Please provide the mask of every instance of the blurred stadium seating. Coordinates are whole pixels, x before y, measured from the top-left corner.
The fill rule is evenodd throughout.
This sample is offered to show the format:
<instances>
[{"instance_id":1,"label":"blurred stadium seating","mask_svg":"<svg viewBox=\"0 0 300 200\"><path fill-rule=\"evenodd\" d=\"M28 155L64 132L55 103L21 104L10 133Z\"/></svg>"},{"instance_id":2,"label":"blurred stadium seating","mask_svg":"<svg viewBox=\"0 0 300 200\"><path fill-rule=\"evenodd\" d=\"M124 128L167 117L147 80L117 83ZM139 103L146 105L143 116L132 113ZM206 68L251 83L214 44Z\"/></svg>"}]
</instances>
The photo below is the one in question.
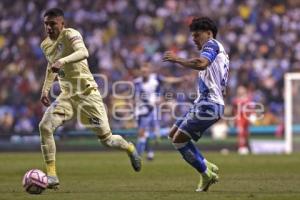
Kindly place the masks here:
<instances>
[{"instance_id":1,"label":"blurred stadium seating","mask_svg":"<svg viewBox=\"0 0 300 200\"><path fill-rule=\"evenodd\" d=\"M64 9L67 26L80 30L90 53L89 62L92 73L100 73L108 77L109 92L103 99L109 109L114 104L124 102L111 96L112 83L119 80L132 81L136 75L136 69L144 60L151 60L155 66L155 70L164 75L182 76L188 74L195 78L194 72L169 65L161 62L163 51L172 50L184 57L189 57L197 53L189 34L188 25L193 16L199 16L206 15L216 20L220 28L218 37L224 44L230 56L231 65L229 88L226 100L228 113L230 114L232 101L236 94L236 88L240 85L246 85L251 94L253 101L262 103L267 109L265 117L256 125L280 125L283 117L283 76L285 72L296 71L300 68L300 9L298 1L271 0L267 1L251 0L247 1L219 0L183 1L169 0L95 0L75 1L59 0L40 1L36 0L20 1L1 0L0 5L0 116L0 136L9 136L15 134L30 134L38 132L38 124L42 116L44 109L39 101L40 93L46 67L46 61L42 54L39 44L45 36L43 29L42 15L44 10L51 7L60 7ZM166 85L163 92L184 92L184 94L195 93L193 79L188 83L172 86ZM113 129L125 129L134 128L134 121L118 121L110 116L110 122ZM82 128L71 121L59 131L68 131ZM169 127L174 120L165 114L162 119L162 127ZM184 98L177 98L176 101L193 101L192 97L187 94Z\"/></svg>"}]
</instances>

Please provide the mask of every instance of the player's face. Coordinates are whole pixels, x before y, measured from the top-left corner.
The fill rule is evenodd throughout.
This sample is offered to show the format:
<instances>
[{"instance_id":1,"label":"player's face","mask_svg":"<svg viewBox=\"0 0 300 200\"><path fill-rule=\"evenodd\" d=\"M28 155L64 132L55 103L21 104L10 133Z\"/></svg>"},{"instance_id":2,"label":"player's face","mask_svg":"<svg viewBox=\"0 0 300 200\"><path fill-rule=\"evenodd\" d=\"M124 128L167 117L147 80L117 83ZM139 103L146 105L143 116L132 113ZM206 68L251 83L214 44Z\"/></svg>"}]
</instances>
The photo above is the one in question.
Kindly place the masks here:
<instances>
[{"instance_id":1,"label":"player's face","mask_svg":"<svg viewBox=\"0 0 300 200\"><path fill-rule=\"evenodd\" d=\"M193 40L196 45L199 51L200 49L201 51L202 46L211 38L211 31L194 31L196 32L192 32L192 36Z\"/></svg>"},{"instance_id":2,"label":"player's face","mask_svg":"<svg viewBox=\"0 0 300 200\"><path fill-rule=\"evenodd\" d=\"M148 78L150 74L150 66L148 65L144 65L143 67L142 65L141 72L141 76L145 77L143 78Z\"/></svg>"},{"instance_id":3,"label":"player's face","mask_svg":"<svg viewBox=\"0 0 300 200\"><path fill-rule=\"evenodd\" d=\"M64 21L62 17L53 17L47 16L45 17L44 18L44 24L45 30L49 37L53 40L57 39L57 38L62 30L64 26Z\"/></svg>"}]
</instances>

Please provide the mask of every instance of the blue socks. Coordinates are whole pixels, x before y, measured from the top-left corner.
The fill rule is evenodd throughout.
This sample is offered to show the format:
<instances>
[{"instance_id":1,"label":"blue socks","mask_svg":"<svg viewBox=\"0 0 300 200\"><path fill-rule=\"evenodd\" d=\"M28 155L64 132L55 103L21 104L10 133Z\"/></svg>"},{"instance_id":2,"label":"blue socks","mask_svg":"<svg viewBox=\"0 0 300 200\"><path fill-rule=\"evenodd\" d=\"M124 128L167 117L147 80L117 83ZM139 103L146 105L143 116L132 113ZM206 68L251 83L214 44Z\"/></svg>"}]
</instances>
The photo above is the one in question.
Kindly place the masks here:
<instances>
[{"instance_id":1,"label":"blue socks","mask_svg":"<svg viewBox=\"0 0 300 200\"><path fill-rule=\"evenodd\" d=\"M144 153L146 145L146 138L138 138L136 146L137 152L140 156L141 155Z\"/></svg>"},{"instance_id":2,"label":"blue socks","mask_svg":"<svg viewBox=\"0 0 300 200\"><path fill-rule=\"evenodd\" d=\"M200 152L196 147L191 141L189 141L182 147L177 146L177 144L174 144L177 149L181 154L186 162L187 162L198 171L198 172L203 173L205 172L207 168L204 161L204 158Z\"/></svg>"}]
</instances>

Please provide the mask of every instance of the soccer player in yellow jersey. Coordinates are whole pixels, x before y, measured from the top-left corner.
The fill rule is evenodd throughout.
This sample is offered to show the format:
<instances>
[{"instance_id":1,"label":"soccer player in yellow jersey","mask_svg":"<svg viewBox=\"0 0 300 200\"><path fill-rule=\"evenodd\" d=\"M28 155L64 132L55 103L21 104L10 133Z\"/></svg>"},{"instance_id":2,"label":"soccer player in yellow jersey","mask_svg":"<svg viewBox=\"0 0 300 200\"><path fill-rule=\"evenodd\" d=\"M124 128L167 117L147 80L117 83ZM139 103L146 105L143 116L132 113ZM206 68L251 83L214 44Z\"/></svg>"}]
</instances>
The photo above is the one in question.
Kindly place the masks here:
<instances>
[{"instance_id":1,"label":"soccer player in yellow jersey","mask_svg":"<svg viewBox=\"0 0 300 200\"><path fill-rule=\"evenodd\" d=\"M48 107L39 125L41 140L41 148L46 166L48 181L48 187L56 189L60 183L56 173L56 166L55 162L56 148L53 134L56 128L60 126L65 122L76 117L81 123L95 132L102 144L106 146L121 149L127 152L131 161L132 166L136 172L141 170L141 160L137 153L133 144L126 141L119 135L112 135L107 116L102 100L102 98L97 88L97 85L88 67L87 58L89 55L80 33L74 29L64 27L64 14L62 10L58 8L53 8L46 11L44 15L44 26L48 37L41 43L41 47L48 62L44 84L42 89L41 100L42 104ZM58 80L61 90L60 94L53 103L50 102L49 93L52 83L56 76Z\"/></svg>"}]
</instances>

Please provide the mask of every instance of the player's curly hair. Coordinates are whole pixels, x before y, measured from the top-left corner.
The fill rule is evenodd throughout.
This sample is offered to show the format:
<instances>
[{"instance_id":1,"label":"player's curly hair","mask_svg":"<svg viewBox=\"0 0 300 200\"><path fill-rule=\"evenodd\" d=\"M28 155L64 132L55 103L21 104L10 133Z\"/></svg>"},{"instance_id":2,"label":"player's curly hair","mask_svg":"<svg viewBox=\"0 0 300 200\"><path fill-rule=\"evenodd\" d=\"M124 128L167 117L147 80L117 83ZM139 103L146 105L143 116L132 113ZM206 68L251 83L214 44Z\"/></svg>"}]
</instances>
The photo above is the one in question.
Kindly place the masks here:
<instances>
[{"instance_id":1,"label":"player's curly hair","mask_svg":"<svg viewBox=\"0 0 300 200\"><path fill-rule=\"evenodd\" d=\"M44 17L48 16L49 17L64 17L64 13L62 9L58 8L51 8L47 10L46 10L44 14Z\"/></svg>"},{"instance_id":2,"label":"player's curly hair","mask_svg":"<svg viewBox=\"0 0 300 200\"><path fill-rule=\"evenodd\" d=\"M218 30L216 23L211 19L207 17L196 17L194 18L193 18L192 22L189 26L191 32L204 30L205 31L209 30L212 31L213 35L213 38L217 38L216 37Z\"/></svg>"}]
</instances>

